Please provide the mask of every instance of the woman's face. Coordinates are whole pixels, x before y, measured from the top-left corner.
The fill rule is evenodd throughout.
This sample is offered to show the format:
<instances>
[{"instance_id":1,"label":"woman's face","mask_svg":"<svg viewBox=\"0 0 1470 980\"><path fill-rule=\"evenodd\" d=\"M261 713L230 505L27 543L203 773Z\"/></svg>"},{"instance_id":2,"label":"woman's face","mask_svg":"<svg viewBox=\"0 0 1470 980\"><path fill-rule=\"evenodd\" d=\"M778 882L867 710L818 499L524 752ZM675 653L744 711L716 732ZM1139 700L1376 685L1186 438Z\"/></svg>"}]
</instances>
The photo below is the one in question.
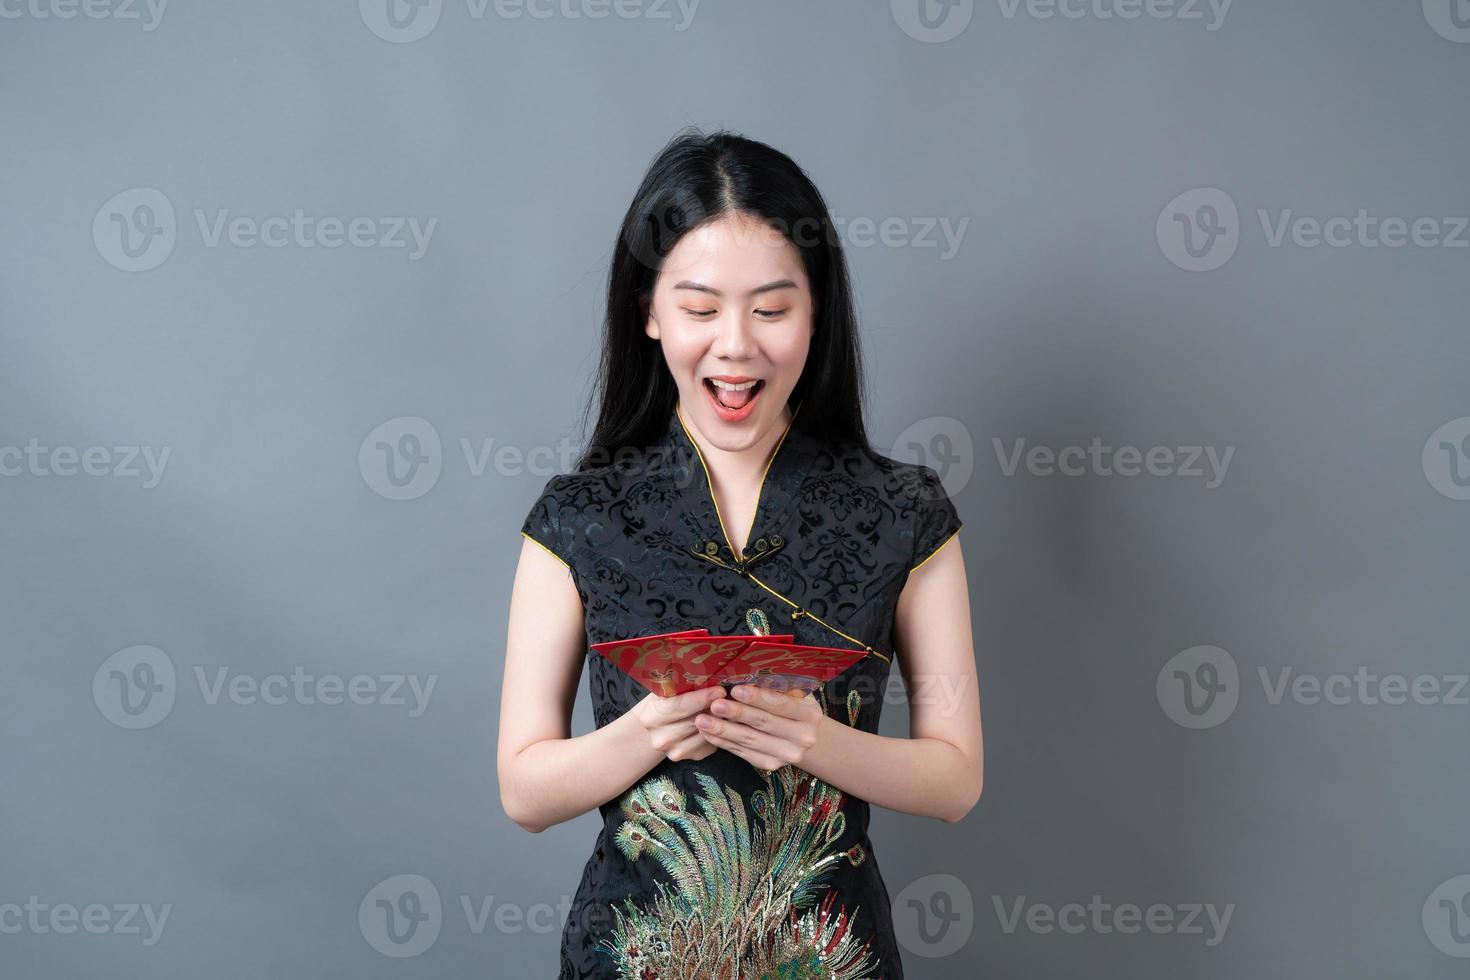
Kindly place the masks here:
<instances>
[{"instance_id":1,"label":"woman's face","mask_svg":"<svg viewBox=\"0 0 1470 980\"><path fill-rule=\"evenodd\" d=\"M813 302L799 251L787 238L761 220L742 214L725 214L685 234L665 258L656 281L644 332L659 342L678 389L681 413L715 447L732 452L752 448L776 425L783 429L789 420L788 399L803 371L813 331Z\"/></svg>"}]
</instances>

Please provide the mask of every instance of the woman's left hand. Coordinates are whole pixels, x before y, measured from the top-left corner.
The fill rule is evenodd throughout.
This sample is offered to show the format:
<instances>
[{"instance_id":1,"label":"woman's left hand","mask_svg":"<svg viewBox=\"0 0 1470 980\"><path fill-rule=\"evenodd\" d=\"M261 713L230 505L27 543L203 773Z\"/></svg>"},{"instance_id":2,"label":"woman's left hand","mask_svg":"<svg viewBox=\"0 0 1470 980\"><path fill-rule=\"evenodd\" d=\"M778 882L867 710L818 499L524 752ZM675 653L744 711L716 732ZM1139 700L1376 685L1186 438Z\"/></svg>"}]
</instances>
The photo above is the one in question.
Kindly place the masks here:
<instances>
[{"instance_id":1,"label":"woman's left hand","mask_svg":"<svg viewBox=\"0 0 1470 980\"><path fill-rule=\"evenodd\" d=\"M733 685L730 697L716 699L710 707L696 716L696 725L709 743L740 756L758 769L770 771L787 764L800 766L807 753L817 742L826 715L810 692L798 697L781 690L757 686L754 682Z\"/></svg>"}]
</instances>

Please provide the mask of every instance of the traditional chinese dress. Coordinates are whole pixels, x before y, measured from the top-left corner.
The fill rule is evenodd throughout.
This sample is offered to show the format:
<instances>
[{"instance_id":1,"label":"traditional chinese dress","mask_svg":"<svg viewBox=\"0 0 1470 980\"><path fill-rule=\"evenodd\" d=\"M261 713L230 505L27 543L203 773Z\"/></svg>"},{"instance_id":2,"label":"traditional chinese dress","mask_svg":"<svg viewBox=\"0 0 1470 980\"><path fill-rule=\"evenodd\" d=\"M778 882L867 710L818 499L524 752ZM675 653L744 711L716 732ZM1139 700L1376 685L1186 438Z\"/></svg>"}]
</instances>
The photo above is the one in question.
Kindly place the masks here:
<instances>
[{"instance_id":1,"label":"traditional chinese dress","mask_svg":"<svg viewBox=\"0 0 1470 980\"><path fill-rule=\"evenodd\" d=\"M866 655L816 693L828 716L876 734L894 651L894 611L908 574L956 534L962 524L934 469L824 442L798 427L799 405L767 464L743 557L736 559L709 483L708 469L676 405L660 441L632 461L551 477L521 530L567 565L583 603L587 643L706 627L711 633L794 633L796 643L865 650ZM580 881L562 936L560 980L755 978L902 979L887 892L868 831L869 805L789 764L767 774L722 748L703 760L662 761L622 795L599 806L604 823ZM586 663L596 726L601 728L632 707L650 692L590 649Z\"/></svg>"}]
</instances>

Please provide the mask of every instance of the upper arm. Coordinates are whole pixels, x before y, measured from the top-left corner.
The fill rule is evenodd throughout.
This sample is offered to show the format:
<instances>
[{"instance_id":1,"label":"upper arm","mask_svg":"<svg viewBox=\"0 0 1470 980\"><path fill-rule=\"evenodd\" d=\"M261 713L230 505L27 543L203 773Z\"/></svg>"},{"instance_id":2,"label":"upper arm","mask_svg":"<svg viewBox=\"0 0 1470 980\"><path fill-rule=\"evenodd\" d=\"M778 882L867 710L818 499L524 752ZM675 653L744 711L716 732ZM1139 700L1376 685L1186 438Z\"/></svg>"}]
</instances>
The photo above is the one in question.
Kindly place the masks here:
<instances>
[{"instance_id":1,"label":"upper arm","mask_svg":"<svg viewBox=\"0 0 1470 980\"><path fill-rule=\"evenodd\" d=\"M586 650L583 604L567 561L536 537L536 509L527 521L533 532L523 530L522 545L511 594L501 701L497 758L503 786L508 765L522 749L540 740L567 738L570 734L570 718Z\"/></svg>"},{"instance_id":2,"label":"upper arm","mask_svg":"<svg viewBox=\"0 0 1470 980\"><path fill-rule=\"evenodd\" d=\"M896 605L894 626L899 665L910 700L910 729L912 737L933 738L952 744L969 759L977 791L983 780L983 746L977 674L966 571L959 533L960 522L952 504L930 471L931 494L922 502L916 519L914 563Z\"/></svg>"}]
</instances>

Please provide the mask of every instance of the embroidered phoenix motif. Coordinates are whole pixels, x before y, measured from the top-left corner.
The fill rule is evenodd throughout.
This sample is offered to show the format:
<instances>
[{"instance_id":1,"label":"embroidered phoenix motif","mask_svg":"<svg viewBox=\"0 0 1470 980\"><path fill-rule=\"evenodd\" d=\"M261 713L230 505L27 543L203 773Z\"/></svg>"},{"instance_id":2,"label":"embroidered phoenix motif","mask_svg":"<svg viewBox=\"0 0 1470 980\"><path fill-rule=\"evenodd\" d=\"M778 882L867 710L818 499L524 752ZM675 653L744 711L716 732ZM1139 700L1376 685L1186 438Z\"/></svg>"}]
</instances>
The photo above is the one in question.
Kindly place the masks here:
<instances>
[{"instance_id":1,"label":"embroidered phoenix motif","mask_svg":"<svg viewBox=\"0 0 1470 980\"><path fill-rule=\"evenodd\" d=\"M860 843L842 851L834 848L843 831L842 792L791 764L764 775L766 787L751 794L750 806L758 819L750 826L741 795L699 772L698 810L691 808L684 792L666 775L647 780L625 793L619 804L626 818L617 831L616 844L628 859L653 858L674 878L673 888L657 882L657 896L643 909L626 900L615 911L614 929L599 945L613 956L621 977L631 980L757 980L872 980L871 938L860 944L850 927L852 914L833 903L837 893L823 888L826 878L844 860L856 867L866 856Z\"/></svg>"}]
</instances>

